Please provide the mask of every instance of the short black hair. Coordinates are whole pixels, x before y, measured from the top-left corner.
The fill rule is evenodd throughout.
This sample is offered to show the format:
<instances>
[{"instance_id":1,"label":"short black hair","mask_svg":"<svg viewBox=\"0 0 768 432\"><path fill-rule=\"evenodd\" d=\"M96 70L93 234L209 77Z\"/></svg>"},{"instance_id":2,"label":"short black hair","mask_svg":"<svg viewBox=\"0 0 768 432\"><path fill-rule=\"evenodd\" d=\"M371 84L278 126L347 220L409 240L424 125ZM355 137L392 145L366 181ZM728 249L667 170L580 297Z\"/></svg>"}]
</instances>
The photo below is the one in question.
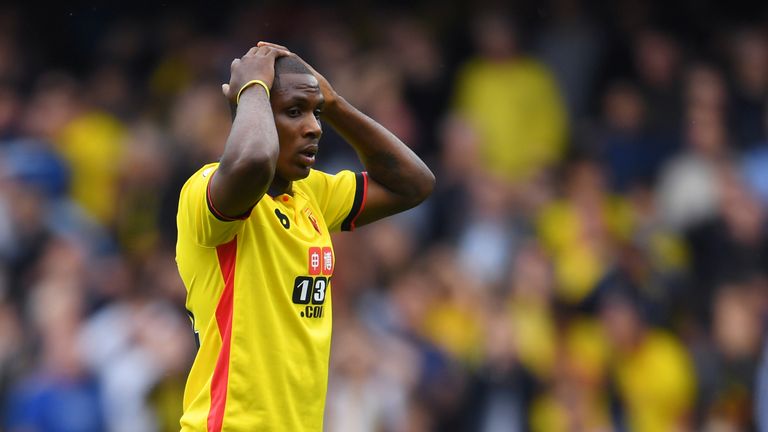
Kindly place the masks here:
<instances>
[{"instance_id":1,"label":"short black hair","mask_svg":"<svg viewBox=\"0 0 768 432\"><path fill-rule=\"evenodd\" d=\"M291 56L284 56L276 59L275 64L275 75L272 88L280 88L280 81L279 76L283 74L313 74L310 70L302 61L295 57Z\"/></svg>"}]
</instances>

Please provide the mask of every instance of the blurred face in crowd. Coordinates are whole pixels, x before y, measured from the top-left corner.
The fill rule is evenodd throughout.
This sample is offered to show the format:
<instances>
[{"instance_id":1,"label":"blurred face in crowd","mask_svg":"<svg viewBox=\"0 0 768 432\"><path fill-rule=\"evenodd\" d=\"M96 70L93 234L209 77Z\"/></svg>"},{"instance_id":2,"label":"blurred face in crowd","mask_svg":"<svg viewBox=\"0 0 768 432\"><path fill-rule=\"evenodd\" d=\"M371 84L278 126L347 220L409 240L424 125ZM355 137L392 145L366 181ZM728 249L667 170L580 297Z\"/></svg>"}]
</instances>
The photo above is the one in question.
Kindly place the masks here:
<instances>
[{"instance_id":1,"label":"blurred face in crowd","mask_svg":"<svg viewBox=\"0 0 768 432\"><path fill-rule=\"evenodd\" d=\"M276 179L288 182L305 178L309 175L310 169L314 164L318 148L318 143L322 132L319 116L324 100L317 80L312 74L294 73L287 73L280 76L272 90L271 103L278 135L280 147L276 170Z\"/></svg>"},{"instance_id":2,"label":"blurred face in crowd","mask_svg":"<svg viewBox=\"0 0 768 432\"><path fill-rule=\"evenodd\" d=\"M618 130L631 132L639 130L642 126L645 112L645 108L640 91L628 83L617 83L611 86L603 101L604 109L604 115L606 122L609 126Z\"/></svg>"},{"instance_id":3,"label":"blurred face in crowd","mask_svg":"<svg viewBox=\"0 0 768 432\"><path fill-rule=\"evenodd\" d=\"M759 244L763 236L765 216L765 212L759 201L745 183L739 172L733 167L724 167L718 174L718 190L721 203L721 213L731 236L735 240L747 244Z\"/></svg>"},{"instance_id":4,"label":"blurred face in crowd","mask_svg":"<svg viewBox=\"0 0 768 432\"><path fill-rule=\"evenodd\" d=\"M634 306L630 304L628 300L616 298L607 300L601 307L601 316L604 327L606 329L608 338L615 348L623 352L628 352L632 351L640 339L642 332L642 323L637 311Z\"/></svg>"},{"instance_id":5,"label":"blurred face in crowd","mask_svg":"<svg viewBox=\"0 0 768 432\"><path fill-rule=\"evenodd\" d=\"M517 51L517 41L515 29L511 22L498 13L483 13L473 21L473 37L478 50L481 55L489 59L496 60L505 60L515 55Z\"/></svg>"},{"instance_id":6,"label":"blurred face in crowd","mask_svg":"<svg viewBox=\"0 0 768 432\"><path fill-rule=\"evenodd\" d=\"M643 81L655 86L662 86L671 84L675 76L679 61L679 51L675 41L665 34L651 30L641 32L636 41L635 52L635 62Z\"/></svg>"},{"instance_id":7,"label":"blurred face in crowd","mask_svg":"<svg viewBox=\"0 0 768 432\"><path fill-rule=\"evenodd\" d=\"M761 292L760 286L751 287L749 282L741 284L722 285L715 299L713 307L714 322L713 335L718 348L727 358L734 359L750 358L756 356L761 347L760 300L756 294Z\"/></svg>"},{"instance_id":8,"label":"blurred face in crowd","mask_svg":"<svg viewBox=\"0 0 768 432\"><path fill-rule=\"evenodd\" d=\"M768 43L763 32L752 30L748 30L743 32L736 37L732 47L733 55L733 65L736 79L741 90L759 97L765 90L768 86Z\"/></svg>"},{"instance_id":9,"label":"blurred face in crowd","mask_svg":"<svg viewBox=\"0 0 768 432\"><path fill-rule=\"evenodd\" d=\"M694 151L704 155L717 156L722 152L726 145L726 130L725 119L722 112L718 110L702 106L694 106L689 108L687 115L688 122L686 131L688 144Z\"/></svg>"},{"instance_id":10,"label":"blurred face in crowd","mask_svg":"<svg viewBox=\"0 0 768 432\"><path fill-rule=\"evenodd\" d=\"M719 111L724 110L727 98L727 93L723 76L718 69L713 66L706 64L700 64L690 68L686 75L686 85L685 87L686 99L689 109L701 109Z\"/></svg>"}]
</instances>

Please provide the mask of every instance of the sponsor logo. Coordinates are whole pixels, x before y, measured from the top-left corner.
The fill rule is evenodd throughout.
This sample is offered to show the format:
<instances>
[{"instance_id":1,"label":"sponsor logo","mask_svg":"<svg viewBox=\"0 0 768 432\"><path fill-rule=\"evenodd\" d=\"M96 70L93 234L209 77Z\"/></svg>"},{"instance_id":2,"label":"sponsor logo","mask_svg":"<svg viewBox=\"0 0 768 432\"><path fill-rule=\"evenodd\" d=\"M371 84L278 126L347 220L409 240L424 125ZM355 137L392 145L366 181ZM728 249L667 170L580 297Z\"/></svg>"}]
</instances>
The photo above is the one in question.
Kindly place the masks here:
<instances>
[{"instance_id":1,"label":"sponsor logo","mask_svg":"<svg viewBox=\"0 0 768 432\"><path fill-rule=\"evenodd\" d=\"M322 275L329 276L333 275L334 265L334 257L332 247L310 247L308 251L308 274L312 276Z\"/></svg>"}]
</instances>

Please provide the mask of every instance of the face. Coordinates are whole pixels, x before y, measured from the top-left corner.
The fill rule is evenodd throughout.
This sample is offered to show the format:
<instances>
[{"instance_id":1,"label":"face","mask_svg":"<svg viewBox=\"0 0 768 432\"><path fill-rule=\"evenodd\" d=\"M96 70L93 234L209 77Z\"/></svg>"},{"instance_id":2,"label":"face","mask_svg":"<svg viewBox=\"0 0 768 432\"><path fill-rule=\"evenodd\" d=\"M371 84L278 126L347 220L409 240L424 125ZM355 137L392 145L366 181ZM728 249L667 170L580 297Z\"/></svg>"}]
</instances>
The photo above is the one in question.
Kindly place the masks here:
<instances>
[{"instance_id":1,"label":"face","mask_svg":"<svg viewBox=\"0 0 768 432\"><path fill-rule=\"evenodd\" d=\"M310 169L314 164L318 148L318 142L322 133L319 117L324 100L316 78L309 74L281 74L279 78L280 84L279 88L273 90L271 97L271 103L279 139L280 149L276 169L275 182L288 182L305 178L309 175Z\"/></svg>"}]
</instances>

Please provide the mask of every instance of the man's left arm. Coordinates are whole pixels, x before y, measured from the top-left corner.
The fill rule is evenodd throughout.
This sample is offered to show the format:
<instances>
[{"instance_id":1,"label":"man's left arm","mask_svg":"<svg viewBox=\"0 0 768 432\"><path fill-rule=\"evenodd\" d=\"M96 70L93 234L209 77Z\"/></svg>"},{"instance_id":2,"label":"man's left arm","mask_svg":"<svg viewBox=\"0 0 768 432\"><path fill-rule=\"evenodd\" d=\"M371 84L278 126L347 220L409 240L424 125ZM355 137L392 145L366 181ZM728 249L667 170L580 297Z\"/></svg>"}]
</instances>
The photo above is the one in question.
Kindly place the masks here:
<instances>
[{"instance_id":1,"label":"man's left arm","mask_svg":"<svg viewBox=\"0 0 768 432\"><path fill-rule=\"evenodd\" d=\"M427 198L434 187L435 177L423 161L395 135L374 120L358 110L343 98L332 92L326 80L318 76L326 100L320 117L329 124L355 149L367 172L368 181L366 194L362 209L355 222L357 227L414 207Z\"/></svg>"},{"instance_id":2,"label":"man's left arm","mask_svg":"<svg viewBox=\"0 0 768 432\"><path fill-rule=\"evenodd\" d=\"M435 181L434 175L422 160L396 136L377 122L358 110L342 97L338 95L327 80L310 65L304 62L317 78L324 100L321 118L331 125L356 151L367 172L368 179L363 206L355 221L357 227L414 207L426 199L432 192ZM262 41L257 46L268 45L274 48L288 50L284 46Z\"/></svg>"}]
</instances>

